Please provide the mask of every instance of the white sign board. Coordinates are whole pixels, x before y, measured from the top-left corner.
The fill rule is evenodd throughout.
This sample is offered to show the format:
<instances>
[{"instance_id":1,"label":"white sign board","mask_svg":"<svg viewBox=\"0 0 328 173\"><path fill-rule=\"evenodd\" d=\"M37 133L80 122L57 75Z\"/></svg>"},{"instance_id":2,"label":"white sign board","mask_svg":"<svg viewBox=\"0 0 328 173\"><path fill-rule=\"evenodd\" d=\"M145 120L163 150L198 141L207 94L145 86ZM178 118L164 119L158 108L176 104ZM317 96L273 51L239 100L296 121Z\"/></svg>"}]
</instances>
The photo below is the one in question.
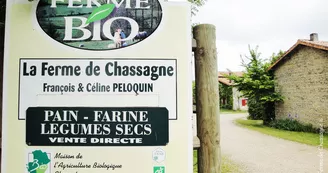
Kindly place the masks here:
<instances>
[{"instance_id":1,"label":"white sign board","mask_svg":"<svg viewBox=\"0 0 328 173\"><path fill-rule=\"evenodd\" d=\"M3 79L2 156L1 173L124 173L131 172L144 173L193 172L192 131L192 73L190 62L191 56L191 8L188 2L166 2L162 0L124 0L120 1L92 0L35 0L30 2L26 0L6 0L6 34Z\"/></svg>"},{"instance_id":2,"label":"white sign board","mask_svg":"<svg viewBox=\"0 0 328 173\"><path fill-rule=\"evenodd\" d=\"M22 58L20 61L20 90L19 119L25 119L25 112L28 107L43 106L52 106L56 107L65 106L89 106L93 107L98 106L123 107L140 106L146 106L166 107L170 113L168 118L172 120L177 119L177 113L176 109L177 105L176 92L177 88L176 73L176 59L153 60L141 59L80 59L76 60L72 59L34 59Z\"/></svg>"}]
</instances>

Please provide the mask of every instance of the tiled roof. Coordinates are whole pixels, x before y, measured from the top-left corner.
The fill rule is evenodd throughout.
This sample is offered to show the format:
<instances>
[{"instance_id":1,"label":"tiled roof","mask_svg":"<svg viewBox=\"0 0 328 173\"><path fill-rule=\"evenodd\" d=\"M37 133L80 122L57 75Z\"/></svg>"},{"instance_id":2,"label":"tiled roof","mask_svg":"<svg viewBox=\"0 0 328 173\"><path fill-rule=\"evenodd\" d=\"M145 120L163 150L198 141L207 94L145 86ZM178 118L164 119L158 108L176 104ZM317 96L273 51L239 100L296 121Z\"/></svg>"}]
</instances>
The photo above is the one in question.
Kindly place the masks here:
<instances>
[{"instance_id":1,"label":"tiled roof","mask_svg":"<svg viewBox=\"0 0 328 173\"><path fill-rule=\"evenodd\" d=\"M224 71L223 73L222 71L218 73L219 78L220 77L224 77L224 75L229 75L229 72ZM230 73L234 74L238 76L241 76L245 73L243 72L232 72Z\"/></svg>"},{"instance_id":2,"label":"tiled roof","mask_svg":"<svg viewBox=\"0 0 328 173\"><path fill-rule=\"evenodd\" d=\"M274 64L270 66L268 70L272 69L276 66L290 53L294 50L297 46L302 45L319 49L328 51L328 42L326 41L312 41L303 39L299 39L291 48L282 55L282 57L277 60Z\"/></svg>"},{"instance_id":3,"label":"tiled roof","mask_svg":"<svg viewBox=\"0 0 328 173\"><path fill-rule=\"evenodd\" d=\"M226 85L230 85L228 86L232 85L232 81L230 81L227 77L226 79L225 75L229 75L230 73L228 72L219 72L218 75L218 81ZM231 72L231 74L238 75L236 76L241 76L245 73L243 72Z\"/></svg>"},{"instance_id":4,"label":"tiled roof","mask_svg":"<svg viewBox=\"0 0 328 173\"><path fill-rule=\"evenodd\" d=\"M305 45L313 47L320 49L328 50L328 41L313 41L302 39L298 40L303 43Z\"/></svg>"},{"instance_id":5,"label":"tiled roof","mask_svg":"<svg viewBox=\"0 0 328 173\"><path fill-rule=\"evenodd\" d=\"M229 79L225 78L219 78L218 81L226 85L230 85L229 86L232 84Z\"/></svg>"}]
</instances>

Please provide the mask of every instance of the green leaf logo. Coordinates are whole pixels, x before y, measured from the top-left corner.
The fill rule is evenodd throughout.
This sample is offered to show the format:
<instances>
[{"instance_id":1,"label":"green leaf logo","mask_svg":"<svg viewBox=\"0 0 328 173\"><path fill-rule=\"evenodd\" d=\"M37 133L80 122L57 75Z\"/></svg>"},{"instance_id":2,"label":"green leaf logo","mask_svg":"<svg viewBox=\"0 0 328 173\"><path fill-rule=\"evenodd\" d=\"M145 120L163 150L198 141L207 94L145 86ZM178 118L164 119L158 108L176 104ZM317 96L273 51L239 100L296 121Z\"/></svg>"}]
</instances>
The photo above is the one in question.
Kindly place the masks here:
<instances>
[{"instance_id":1,"label":"green leaf logo","mask_svg":"<svg viewBox=\"0 0 328 173\"><path fill-rule=\"evenodd\" d=\"M88 24L92 22L100 20L105 18L112 13L112 12L115 7L115 5L113 4L105 4L95 9L88 18L86 22L86 24Z\"/></svg>"}]
</instances>

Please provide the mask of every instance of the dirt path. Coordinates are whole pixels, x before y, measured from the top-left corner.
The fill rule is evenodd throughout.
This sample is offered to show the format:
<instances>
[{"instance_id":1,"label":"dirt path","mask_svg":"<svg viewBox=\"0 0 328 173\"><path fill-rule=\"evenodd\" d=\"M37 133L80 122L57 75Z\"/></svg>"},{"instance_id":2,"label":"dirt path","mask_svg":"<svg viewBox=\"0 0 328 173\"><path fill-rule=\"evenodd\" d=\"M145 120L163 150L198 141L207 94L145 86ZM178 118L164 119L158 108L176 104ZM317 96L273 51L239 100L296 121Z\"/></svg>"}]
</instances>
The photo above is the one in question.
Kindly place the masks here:
<instances>
[{"instance_id":1,"label":"dirt path","mask_svg":"<svg viewBox=\"0 0 328 173\"><path fill-rule=\"evenodd\" d=\"M319 172L320 164L320 150L316 147L289 141L269 136L256 131L249 130L238 126L233 123L234 119L247 116L244 114L223 114L220 116L221 132L221 140L222 154L227 156L244 167L245 173L319 173L328 173L328 151L324 149L322 163L324 164L323 168L323 172Z\"/></svg>"}]
</instances>

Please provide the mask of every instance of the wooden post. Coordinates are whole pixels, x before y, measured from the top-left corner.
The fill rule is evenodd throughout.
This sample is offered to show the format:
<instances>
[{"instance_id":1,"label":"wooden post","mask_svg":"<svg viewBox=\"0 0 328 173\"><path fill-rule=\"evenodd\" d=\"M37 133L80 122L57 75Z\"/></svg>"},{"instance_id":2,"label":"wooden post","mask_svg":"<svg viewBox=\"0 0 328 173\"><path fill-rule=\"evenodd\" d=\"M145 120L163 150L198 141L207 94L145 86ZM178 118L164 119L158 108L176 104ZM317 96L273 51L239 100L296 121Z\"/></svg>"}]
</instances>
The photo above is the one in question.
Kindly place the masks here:
<instances>
[{"instance_id":1,"label":"wooden post","mask_svg":"<svg viewBox=\"0 0 328 173\"><path fill-rule=\"evenodd\" d=\"M198 153L198 173L221 173L221 167L220 134L219 117L219 93L217 77L218 73L217 60L216 39L215 26L208 24L202 24L194 27L193 32L194 38L196 39L197 45L195 52L195 66L196 74L195 72L196 86L196 101L197 123L197 132L200 142L200 147Z\"/></svg>"}]
</instances>

